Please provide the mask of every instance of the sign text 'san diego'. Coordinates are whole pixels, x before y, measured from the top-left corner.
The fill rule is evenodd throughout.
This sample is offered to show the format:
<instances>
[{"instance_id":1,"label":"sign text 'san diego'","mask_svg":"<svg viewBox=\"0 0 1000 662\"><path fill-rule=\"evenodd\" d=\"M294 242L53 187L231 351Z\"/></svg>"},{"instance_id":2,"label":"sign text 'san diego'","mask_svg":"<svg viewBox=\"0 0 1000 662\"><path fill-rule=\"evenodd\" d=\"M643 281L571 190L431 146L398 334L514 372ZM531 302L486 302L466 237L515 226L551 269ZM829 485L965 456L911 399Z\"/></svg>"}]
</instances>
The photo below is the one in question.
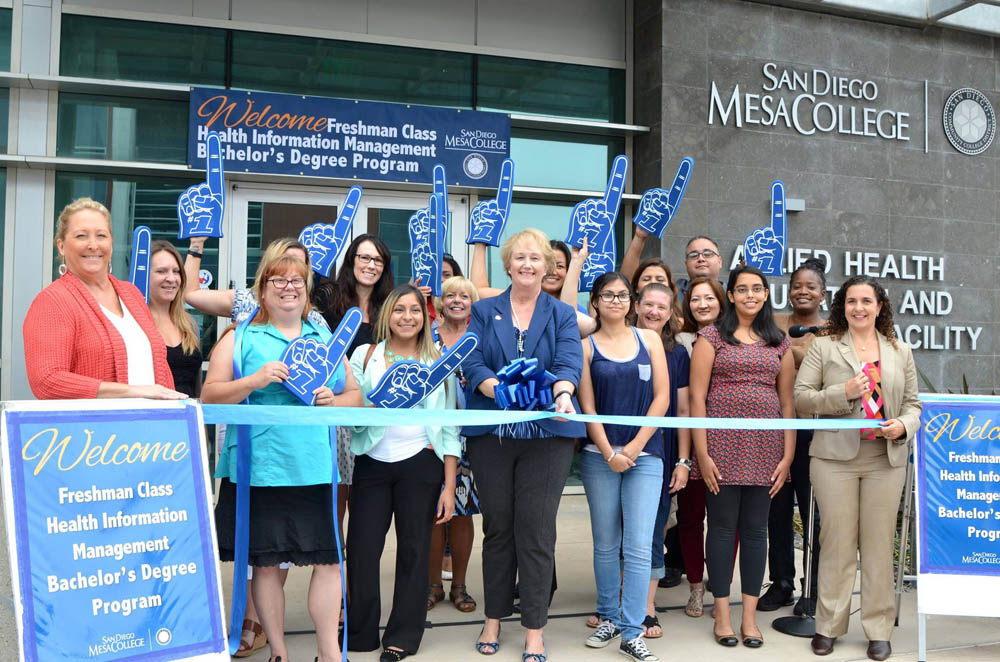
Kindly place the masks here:
<instances>
[{"instance_id":1,"label":"sign text 'san diego'","mask_svg":"<svg viewBox=\"0 0 1000 662\"><path fill-rule=\"evenodd\" d=\"M223 157L227 171L318 176L365 180L408 182L431 182L433 166L441 162L449 175L449 185L497 187L503 161L510 153L510 119L506 114L399 104L267 93L194 88L190 97L188 159L190 167L203 167L207 131L219 131L223 141Z\"/></svg>"},{"instance_id":2,"label":"sign text 'san diego'","mask_svg":"<svg viewBox=\"0 0 1000 662\"><path fill-rule=\"evenodd\" d=\"M201 427L195 406L152 407L148 409L71 409L72 402L55 409L6 410L3 415L7 523L23 660L111 661L134 660L227 659L219 583Z\"/></svg>"}]
</instances>

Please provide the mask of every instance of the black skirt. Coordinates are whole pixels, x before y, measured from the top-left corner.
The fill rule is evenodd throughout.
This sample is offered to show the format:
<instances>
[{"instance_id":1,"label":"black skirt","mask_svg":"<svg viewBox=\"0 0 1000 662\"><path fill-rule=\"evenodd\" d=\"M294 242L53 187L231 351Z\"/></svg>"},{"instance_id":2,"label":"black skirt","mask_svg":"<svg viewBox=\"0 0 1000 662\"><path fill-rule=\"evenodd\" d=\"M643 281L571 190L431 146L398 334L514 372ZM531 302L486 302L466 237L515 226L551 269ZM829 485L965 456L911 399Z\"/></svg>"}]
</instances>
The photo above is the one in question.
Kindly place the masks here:
<instances>
[{"instance_id":1,"label":"black skirt","mask_svg":"<svg viewBox=\"0 0 1000 662\"><path fill-rule=\"evenodd\" d=\"M335 564L339 563L333 512L334 494L330 483L306 486L250 487L249 565L257 567L274 566L287 561L299 566L323 564ZM234 561L236 500L236 485L228 479L222 479L215 517L220 557L222 561Z\"/></svg>"}]
</instances>

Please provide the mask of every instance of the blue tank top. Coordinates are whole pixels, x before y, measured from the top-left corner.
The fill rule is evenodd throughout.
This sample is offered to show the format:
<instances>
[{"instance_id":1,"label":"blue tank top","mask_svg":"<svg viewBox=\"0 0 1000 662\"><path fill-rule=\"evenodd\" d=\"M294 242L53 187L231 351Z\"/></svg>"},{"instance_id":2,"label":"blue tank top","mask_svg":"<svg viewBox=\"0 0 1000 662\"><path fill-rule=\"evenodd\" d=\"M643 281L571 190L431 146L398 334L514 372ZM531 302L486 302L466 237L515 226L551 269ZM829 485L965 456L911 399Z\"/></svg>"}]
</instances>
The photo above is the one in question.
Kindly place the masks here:
<instances>
[{"instance_id":1,"label":"blue tank top","mask_svg":"<svg viewBox=\"0 0 1000 662\"><path fill-rule=\"evenodd\" d=\"M651 359L641 334L633 327L637 345L636 355L629 359L611 359L602 354L592 336L588 338L591 345L590 375L594 390L596 411L600 415L628 415L643 416L647 414L653 398ZM638 432L639 426L631 426L604 424L607 438L613 447L621 447L630 442ZM646 443L643 452L663 458L665 453L662 432L658 429ZM594 443L588 439L586 443Z\"/></svg>"}]
</instances>

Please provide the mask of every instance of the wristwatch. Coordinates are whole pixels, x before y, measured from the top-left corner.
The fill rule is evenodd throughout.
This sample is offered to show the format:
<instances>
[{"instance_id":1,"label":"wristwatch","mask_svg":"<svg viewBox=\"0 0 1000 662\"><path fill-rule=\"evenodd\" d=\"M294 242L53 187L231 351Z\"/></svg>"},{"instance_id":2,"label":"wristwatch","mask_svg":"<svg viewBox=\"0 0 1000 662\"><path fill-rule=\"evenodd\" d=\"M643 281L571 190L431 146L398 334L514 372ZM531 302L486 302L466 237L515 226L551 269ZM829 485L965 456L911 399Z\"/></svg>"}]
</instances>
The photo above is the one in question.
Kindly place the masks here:
<instances>
[{"instance_id":1,"label":"wristwatch","mask_svg":"<svg viewBox=\"0 0 1000 662\"><path fill-rule=\"evenodd\" d=\"M690 471L692 469L693 465L692 461L687 458L681 458L676 462L675 467L679 467L682 466L686 468Z\"/></svg>"}]
</instances>

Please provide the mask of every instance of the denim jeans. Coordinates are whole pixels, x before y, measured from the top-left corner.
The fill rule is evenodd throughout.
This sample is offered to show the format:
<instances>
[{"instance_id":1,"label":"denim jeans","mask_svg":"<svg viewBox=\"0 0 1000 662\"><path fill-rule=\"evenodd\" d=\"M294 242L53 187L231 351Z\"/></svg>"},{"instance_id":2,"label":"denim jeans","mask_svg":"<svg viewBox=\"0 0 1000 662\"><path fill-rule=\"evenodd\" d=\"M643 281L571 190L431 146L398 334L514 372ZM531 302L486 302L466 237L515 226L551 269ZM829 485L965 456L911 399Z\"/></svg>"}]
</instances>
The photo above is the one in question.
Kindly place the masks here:
<instances>
[{"instance_id":1,"label":"denim jeans","mask_svg":"<svg viewBox=\"0 0 1000 662\"><path fill-rule=\"evenodd\" d=\"M669 516L670 506L669 500L665 505L660 503L657 509L652 538L652 551L650 579L659 580L665 576L664 552L664 545L665 537L664 533Z\"/></svg>"},{"instance_id":2,"label":"denim jeans","mask_svg":"<svg viewBox=\"0 0 1000 662\"><path fill-rule=\"evenodd\" d=\"M622 473L613 472L601 454L584 450L581 454L581 472L589 506L594 544L594 568L597 591L597 611L601 619L609 620L622 630L623 641L641 636L651 569L651 543L663 477L663 464L660 458L650 455L637 458L635 466ZM624 558L624 584L621 583L620 550Z\"/></svg>"}]
</instances>

